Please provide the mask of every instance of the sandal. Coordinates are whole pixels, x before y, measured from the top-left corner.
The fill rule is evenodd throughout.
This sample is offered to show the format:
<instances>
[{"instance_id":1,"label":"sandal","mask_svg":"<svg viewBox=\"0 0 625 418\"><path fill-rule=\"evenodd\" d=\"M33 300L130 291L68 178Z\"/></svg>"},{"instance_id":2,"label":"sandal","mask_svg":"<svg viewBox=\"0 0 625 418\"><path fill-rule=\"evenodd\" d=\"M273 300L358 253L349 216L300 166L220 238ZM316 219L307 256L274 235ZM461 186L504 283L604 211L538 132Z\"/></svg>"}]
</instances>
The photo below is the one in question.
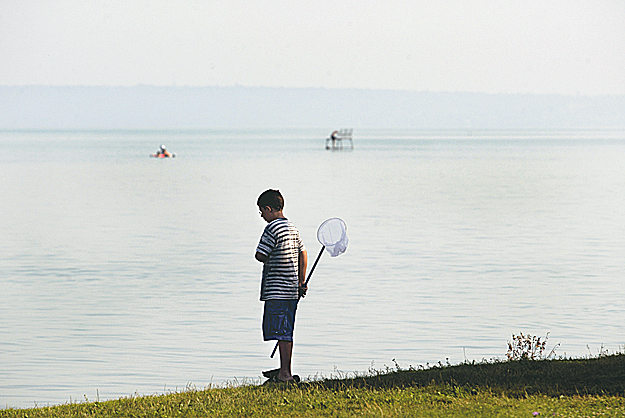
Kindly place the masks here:
<instances>
[{"instance_id":1,"label":"sandal","mask_svg":"<svg viewBox=\"0 0 625 418\"><path fill-rule=\"evenodd\" d=\"M285 381L279 378L277 374L275 375L270 377L266 383L287 384L295 384L300 383L301 379L298 375L293 375L293 379Z\"/></svg>"}]
</instances>

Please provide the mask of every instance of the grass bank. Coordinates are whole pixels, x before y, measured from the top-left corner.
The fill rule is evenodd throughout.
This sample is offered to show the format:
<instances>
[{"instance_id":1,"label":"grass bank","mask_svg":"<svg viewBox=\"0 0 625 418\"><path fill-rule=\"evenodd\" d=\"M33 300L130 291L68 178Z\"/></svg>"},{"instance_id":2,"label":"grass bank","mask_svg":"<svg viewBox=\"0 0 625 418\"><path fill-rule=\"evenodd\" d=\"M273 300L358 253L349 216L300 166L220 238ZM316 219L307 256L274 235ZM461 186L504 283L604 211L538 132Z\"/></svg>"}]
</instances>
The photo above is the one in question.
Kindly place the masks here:
<instances>
[{"instance_id":1,"label":"grass bank","mask_svg":"<svg viewBox=\"0 0 625 418\"><path fill-rule=\"evenodd\" d=\"M262 417L301 416L305 417L392 416L449 417L453 416L474 417L493 416L524 417L554 417L625 416L625 354L588 359L500 361L454 365L439 364L430 368L370 372L364 376L306 382L297 386L283 385L245 386L186 391L167 395L125 398L107 402L76 403L36 409L0 411L0 417Z\"/></svg>"}]
</instances>

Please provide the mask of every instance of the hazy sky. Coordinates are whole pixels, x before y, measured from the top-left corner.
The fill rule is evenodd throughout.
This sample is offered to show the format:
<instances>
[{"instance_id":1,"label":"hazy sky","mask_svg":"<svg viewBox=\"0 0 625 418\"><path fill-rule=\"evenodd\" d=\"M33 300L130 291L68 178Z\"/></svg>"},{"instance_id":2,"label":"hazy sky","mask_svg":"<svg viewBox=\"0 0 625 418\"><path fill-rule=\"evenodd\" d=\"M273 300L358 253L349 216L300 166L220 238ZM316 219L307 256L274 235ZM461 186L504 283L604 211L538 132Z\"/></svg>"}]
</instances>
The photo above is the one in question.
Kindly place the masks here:
<instances>
[{"instance_id":1,"label":"hazy sky","mask_svg":"<svg viewBox=\"0 0 625 418\"><path fill-rule=\"evenodd\" d=\"M508 93L625 94L625 0L550 1L546 0L503 1L335 0L226 0L222 1L160 0L133 1L81 0L0 0L0 85L126 85L253 86L355 88Z\"/></svg>"}]
</instances>

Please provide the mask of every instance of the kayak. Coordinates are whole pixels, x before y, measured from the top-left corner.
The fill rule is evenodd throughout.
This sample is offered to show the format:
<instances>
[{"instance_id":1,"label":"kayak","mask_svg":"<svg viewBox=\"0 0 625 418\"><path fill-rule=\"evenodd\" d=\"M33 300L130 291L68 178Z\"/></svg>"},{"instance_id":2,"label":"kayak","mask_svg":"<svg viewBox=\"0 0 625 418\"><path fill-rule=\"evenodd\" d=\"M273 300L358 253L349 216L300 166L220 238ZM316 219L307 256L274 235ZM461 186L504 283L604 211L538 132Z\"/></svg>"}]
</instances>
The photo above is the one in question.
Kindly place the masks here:
<instances>
[{"instance_id":1,"label":"kayak","mask_svg":"<svg viewBox=\"0 0 625 418\"><path fill-rule=\"evenodd\" d=\"M163 154L150 154L150 157L157 158L173 158L177 156L174 154L171 155L171 157Z\"/></svg>"}]
</instances>

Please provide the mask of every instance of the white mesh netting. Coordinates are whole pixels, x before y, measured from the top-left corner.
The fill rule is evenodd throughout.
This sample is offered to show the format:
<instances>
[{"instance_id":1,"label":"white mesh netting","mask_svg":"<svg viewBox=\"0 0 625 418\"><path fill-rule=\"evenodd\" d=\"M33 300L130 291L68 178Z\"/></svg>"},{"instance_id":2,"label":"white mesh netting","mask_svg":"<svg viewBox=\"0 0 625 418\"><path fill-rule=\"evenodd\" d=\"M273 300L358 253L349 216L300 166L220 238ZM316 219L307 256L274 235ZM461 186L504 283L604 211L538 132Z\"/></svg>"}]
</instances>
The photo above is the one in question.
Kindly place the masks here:
<instances>
[{"instance_id":1,"label":"white mesh netting","mask_svg":"<svg viewBox=\"0 0 625 418\"><path fill-rule=\"evenodd\" d=\"M330 253L331 257L335 257L345 252L348 244L348 239L346 231L347 229L343 220L339 218L330 218L321 224L318 230L317 235L319 241L326 249Z\"/></svg>"}]
</instances>

